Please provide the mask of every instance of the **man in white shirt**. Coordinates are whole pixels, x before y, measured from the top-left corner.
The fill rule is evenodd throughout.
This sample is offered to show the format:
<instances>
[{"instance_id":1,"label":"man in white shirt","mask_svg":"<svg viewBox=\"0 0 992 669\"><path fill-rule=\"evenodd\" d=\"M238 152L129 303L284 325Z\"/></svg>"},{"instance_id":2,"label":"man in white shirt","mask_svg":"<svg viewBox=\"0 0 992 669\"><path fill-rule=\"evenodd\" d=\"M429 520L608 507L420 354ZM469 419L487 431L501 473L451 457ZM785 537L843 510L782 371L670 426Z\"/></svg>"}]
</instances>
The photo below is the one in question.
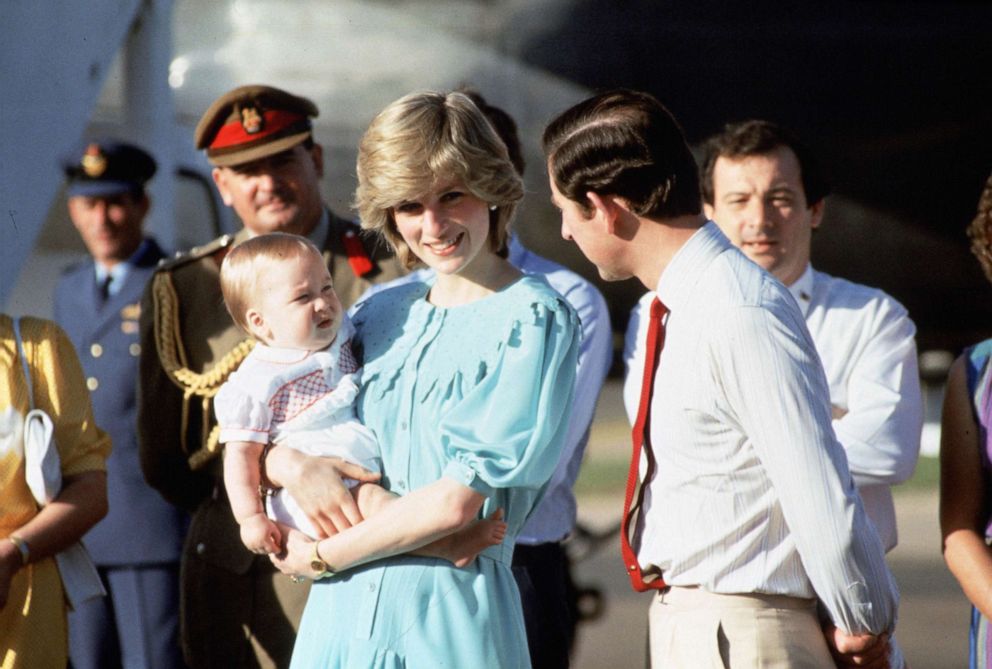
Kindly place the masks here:
<instances>
[{"instance_id":1,"label":"man in white shirt","mask_svg":"<svg viewBox=\"0 0 992 669\"><path fill-rule=\"evenodd\" d=\"M744 253L787 286L800 307L823 364L830 388L834 430L847 455L848 465L868 513L888 552L898 543L891 487L911 478L918 458L923 415L915 339L916 328L902 305L882 291L815 271L810 263L812 231L820 226L829 189L815 158L793 133L763 119L731 124L705 143L701 182L705 213Z\"/></svg>"},{"instance_id":2,"label":"man in white shirt","mask_svg":"<svg viewBox=\"0 0 992 669\"><path fill-rule=\"evenodd\" d=\"M623 90L600 94L560 114L544 132L553 203L562 211L562 236L574 240L606 280L635 277L654 290L668 311L664 340L649 397L647 438L654 457L635 533L636 565L626 565L668 585L654 596L649 613L652 666L781 666L831 667L835 666L816 617L817 598L833 623L832 640L839 661L887 666L888 636L894 626L898 595L877 534L867 519L831 424L828 386L801 313L783 285L749 261L701 212L696 165L677 123L660 103L649 95Z\"/></svg>"},{"instance_id":3,"label":"man in white shirt","mask_svg":"<svg viewBox=\"0 0 992 669\"><path fill-rule=\"evenodd\" d=\"M745 254L787 286L800 307L824 368L830 388L834 432L846 451L848 465L868 513L888 552L897 544L896 520L890 487L911 478L917 462L922 425L922 404L915 340L915 327L904 307L883 291L815 271L810 263L812 233L822 221L829 186L811 152L792 132L766 120L752 120L731 124L705 142L700 177L705 213ZM642 307L650 298L643 298L628 327L624 356L634 371L644 354L637 349L637 331L643 328ZM625 381L625 402L630 413L640 389L634 373Z\"/></svg>"}]
</instances>

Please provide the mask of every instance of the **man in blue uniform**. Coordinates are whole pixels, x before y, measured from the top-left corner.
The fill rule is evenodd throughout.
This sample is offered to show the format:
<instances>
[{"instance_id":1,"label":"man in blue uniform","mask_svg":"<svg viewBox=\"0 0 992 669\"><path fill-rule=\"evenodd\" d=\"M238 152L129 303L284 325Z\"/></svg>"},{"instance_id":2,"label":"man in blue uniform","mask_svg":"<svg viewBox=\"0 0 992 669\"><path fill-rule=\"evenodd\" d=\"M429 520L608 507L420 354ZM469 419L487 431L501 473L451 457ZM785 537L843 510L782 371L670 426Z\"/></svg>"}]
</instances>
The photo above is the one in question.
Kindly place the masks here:
<instances>
[{"instance_id":1,"label":"man in blue uniform","mask_svg":"<svg viewBox=\"0 0 992 669\"><path fill-rule=\"evenodd\" d=\"M112 436L113 450L107 463L109 512L84 538L109 596L90 601L70 614L70 657L74 669L129 667L184 667L178 640L179 562L187 515L161 498L144 480L140 466L136 434L136 384L140 351L138 322L142 292L163 253L154 240L144 236L141 225L151 205L143 187L157 169L153 158L138 147L118 142L93 142L63 164L68 182L68 212L91 257L67 269L56 288L55 318L68 334L80 355L98 424Z\"/></svg>"}]
</instances>

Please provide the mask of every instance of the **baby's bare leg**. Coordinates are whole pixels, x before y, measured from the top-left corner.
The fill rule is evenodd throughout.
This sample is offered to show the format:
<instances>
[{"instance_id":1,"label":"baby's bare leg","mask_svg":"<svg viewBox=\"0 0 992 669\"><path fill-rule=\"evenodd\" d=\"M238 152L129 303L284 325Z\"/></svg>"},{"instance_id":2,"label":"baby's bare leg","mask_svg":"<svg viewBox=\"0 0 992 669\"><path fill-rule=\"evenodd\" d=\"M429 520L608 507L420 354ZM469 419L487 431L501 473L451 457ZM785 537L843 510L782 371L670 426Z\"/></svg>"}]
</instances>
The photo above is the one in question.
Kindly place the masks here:
<instances>
[{"instance_id":1,"label":"baby's bare leg","mask_svg":"<svg viewBox=\"0 0 992 669\"><path fill-rule=\"evenodd\" d=\"M457 567L464 567L471 563L481 551L490 546L500 544L505 537L507 525L502 519L502 511L498 510L488 518L474 521L460 530L412 551L411 554L432 557L436 557L450 561ZM362 483L351 490L364 518L375 515L386 505L396 500L398 496L373 483Z\"/></svg>"},{"instance_id":2,"label":"baby's bare leg","mask_svg":"<svg viewBox=\"0 0 992 669\"><path fill-rule=\"evenodd\" d=\"M502 519L502 511L498 510L487 518L473 521L459 531L430 543L415 551L414 554L441 558L449 561L459 568L467 566L472 563L481 551L490 546L501 544L505 537L507 525Z\"/></svg>"}]
</instances>

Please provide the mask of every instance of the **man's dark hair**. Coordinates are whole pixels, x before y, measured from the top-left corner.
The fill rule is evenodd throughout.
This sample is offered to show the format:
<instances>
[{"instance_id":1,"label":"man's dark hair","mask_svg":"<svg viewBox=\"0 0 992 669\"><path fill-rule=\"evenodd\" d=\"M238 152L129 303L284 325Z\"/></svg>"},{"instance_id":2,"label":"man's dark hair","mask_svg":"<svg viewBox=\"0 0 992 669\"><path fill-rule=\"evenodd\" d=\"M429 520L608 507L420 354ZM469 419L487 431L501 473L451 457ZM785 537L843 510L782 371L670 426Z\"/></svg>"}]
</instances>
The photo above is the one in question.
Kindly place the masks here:
<instances>
[{"instance_id":1,"label":"man's dark hair","mask_svg":"<svg viewBox=\"0 0 992 669\"><path fill-rule=\"evenodd\" d=\"M712 206L714 200L713 170L718 158L723 157L733 160L749 157L769 154L781 147L789 148L796 156L799 164L804 192L809 207L815 205L830 193L830 185L818 161L806 145L791 131L775 123L764 120L749 120L741 122L727 124L721 132L704 141L701 171L701 185L703 201Z\"/></svg>"},{"instance_id":2,"label":"man's dark hair","mask_svg":"<svg viewBox=\"0 0 992 669\"><path fill-rule=\"evenodd\" d=\"M543 134L543 147L555 185L563 195L589 211L591 207L586 192L623 197L636 215L654 219L672 218L699 214L701 210L697 167L680 126L668 110L650 94L625 89L618 89L602 93L577 104L552 120Z\"/></svg>"},{"instance_id":3,"label":"man's dark hair","mask_svg":"<svg viewBox=\"0 0 992 669\"><path fill-rule=\"evenodd\" d=\"M506 111L489 103L479 92L467 87L462 87L457 90L466 95L482 112L493 126L500 138L506 146L510 160L519 175L523 176L525 168L525 161L523 156L516 122Z\"/></svg>"}]
</instances>

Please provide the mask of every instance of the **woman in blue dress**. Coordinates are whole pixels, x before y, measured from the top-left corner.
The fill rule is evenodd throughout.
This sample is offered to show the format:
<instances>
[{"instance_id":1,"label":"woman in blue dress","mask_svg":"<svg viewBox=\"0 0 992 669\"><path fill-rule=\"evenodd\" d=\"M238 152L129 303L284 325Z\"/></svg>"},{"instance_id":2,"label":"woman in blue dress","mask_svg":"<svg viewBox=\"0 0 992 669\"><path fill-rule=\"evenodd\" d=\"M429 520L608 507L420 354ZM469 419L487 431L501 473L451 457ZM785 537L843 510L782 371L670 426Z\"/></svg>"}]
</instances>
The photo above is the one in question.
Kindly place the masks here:
<instances>
[{"instance_id":1,"label":"woman in blue dress","mask_svg":"<svg viewBox=\"0 0 992 669\"><path fill-rule=\"evenodd\" d=\"M321 508L341 532L316 543L291 532L284 557L274 560L285 573L315 578L294 650L292 667L473 667L513 668L530 666L519 596L510 567L516 537L555 468L567 429L579 336L577 315L543 279L523 275L506 261L507 227L524 190L501 141L478 108L463 94L420 93L396 101L374 119L359 145L357 204L364 227L380 232L411 267L422 263L435 270L436 279L381 291L362 304L353 316L365 366L357 413L381 443L385 487L404 497L358 523L353 509ZM507 524L506 541L483 551L470 565L460 568L443 560L405 554L476 520L501 513ZM297 497L316 494L287 472L299 472L312 482L317 463L285 460L302 456L273 450L268 474Z\"/></svg>"}]
</instances>

